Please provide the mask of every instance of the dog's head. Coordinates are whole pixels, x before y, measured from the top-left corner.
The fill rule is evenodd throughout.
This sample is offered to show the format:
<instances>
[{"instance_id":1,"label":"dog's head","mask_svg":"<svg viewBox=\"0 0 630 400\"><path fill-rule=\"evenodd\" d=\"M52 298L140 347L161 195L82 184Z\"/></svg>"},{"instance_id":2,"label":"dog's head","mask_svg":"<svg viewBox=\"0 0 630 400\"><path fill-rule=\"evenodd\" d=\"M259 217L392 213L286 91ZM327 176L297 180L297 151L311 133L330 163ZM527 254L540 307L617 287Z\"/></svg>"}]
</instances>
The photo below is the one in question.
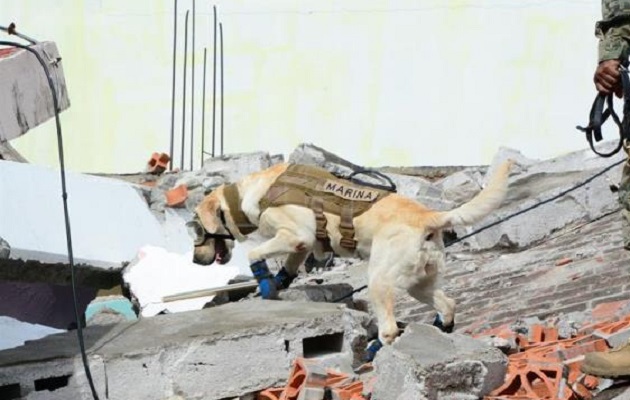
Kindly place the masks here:
<instances>
[{"instance_id":1,"label":"dog's head","mask_svg":"<svg viewBox=\"0 0 630 400\"><path fill-rule=\"evenodd\" d=\"M226 226L225 217L224 212L221 207L221 203L217 193L213 192L202 201L197 208L195 217L191 221L187 223L187 227L194 241L194 262L203 265L210 265L215 261L220 264L226 264L231 258L231 253L234 246L234 238Z\"/></svg>"}]
</instances>

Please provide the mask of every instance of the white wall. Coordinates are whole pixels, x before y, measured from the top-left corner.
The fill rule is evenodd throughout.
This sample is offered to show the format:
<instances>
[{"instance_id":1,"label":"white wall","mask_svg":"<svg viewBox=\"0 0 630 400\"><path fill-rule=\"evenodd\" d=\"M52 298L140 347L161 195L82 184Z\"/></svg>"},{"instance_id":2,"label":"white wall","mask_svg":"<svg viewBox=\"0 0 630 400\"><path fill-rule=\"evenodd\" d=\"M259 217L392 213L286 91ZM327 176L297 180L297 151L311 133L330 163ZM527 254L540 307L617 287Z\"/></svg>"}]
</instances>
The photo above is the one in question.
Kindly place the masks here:
<instances>
[{"instance_id":1,"label":"white wall","mask_svg":"<svg viewBox=\"0 0 630 400\"><path fill-rule=\"evenodd\" d=\"M594 92L592 77L596 61L595 21L600 18L599 1L464 0L353 0L335 1L313 0L228 0L216 2L225 37L225 152L264 150L288 154L299 142L312 142L357 163L367 165L487 164L499 146L517 147L530 157L545 158L587 146L582 136L573 127L585 123ZM66 138L67 161L72 169L87 171L140 171L152 151L169 151L173 1L143 0L61 0L49 3L38 0L1 0L0 10L3 20L16 21L20 30L32 36L56 41L62 54L72 106L62 117ZM211 66L211 3L198 0L197 4L196 75L196 137L200 135L203 46L208 46ZM56 165L54 124L48 123L12 143L31 161ZM211 114L211 71L209 67L206 115L208 140ZM183 34L179 45L177 98L181 98ZM179 30L183 30L183 13L192 0L179 0ZM176 132L179 144L181 104L177 104Z\"/></svg>"}]
</instances>

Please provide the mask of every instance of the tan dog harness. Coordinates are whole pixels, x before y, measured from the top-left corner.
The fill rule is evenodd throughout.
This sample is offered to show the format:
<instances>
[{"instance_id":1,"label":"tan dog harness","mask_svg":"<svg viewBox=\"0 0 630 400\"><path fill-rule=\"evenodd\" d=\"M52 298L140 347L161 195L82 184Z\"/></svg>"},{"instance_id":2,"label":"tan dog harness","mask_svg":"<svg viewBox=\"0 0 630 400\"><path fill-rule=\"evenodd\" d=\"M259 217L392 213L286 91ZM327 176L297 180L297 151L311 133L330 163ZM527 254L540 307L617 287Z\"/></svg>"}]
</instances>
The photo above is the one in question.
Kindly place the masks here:
<instances>
[{"instance_id":1,"label":"tan dog harness","mask_svg":"<svg viewBox=\"0 0 630 400\"><path fill-rule=\"evenodd\" d=\"M259 203L261 213L268 208L291 204L303 206L312 209L315 214L316 222L316 238L323 244L325 251L331 251L330 240L326 231L327 222L324 212L340 216L340 223L339 230L342 236L340 244L344 248L352 250L356 248L356 241L354 237L354 230L353 219L370 209L375 202L387 196L390 191L355 184L347 180L338 178L326 170L312 166L291 164L274 182L269 190Z\"/></svg>"}]
</instances>

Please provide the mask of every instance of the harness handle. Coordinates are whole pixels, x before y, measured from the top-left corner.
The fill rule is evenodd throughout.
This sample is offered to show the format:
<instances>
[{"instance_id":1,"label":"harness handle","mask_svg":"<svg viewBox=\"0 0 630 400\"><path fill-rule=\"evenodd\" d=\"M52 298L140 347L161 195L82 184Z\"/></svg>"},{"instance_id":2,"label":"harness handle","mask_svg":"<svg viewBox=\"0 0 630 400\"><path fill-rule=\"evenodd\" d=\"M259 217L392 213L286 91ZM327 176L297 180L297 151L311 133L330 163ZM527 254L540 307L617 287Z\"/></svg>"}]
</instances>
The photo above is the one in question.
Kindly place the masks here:
<instances>
[{"instance_id":1,"label":"harness handle","mask_svg":"<svg viewBox=\"0 0 630 400\"><path fill-rule=\"evenodd\" d=\"M391 192L397 192L397 187L395 183L386 175L378 171L369 169L359 169L354 171L348 176L333 174L339 178L350 180L351 182L370 187ZM367 175L372 175L372 176L382 180L387 181L388 185L381 185L368 182L357 179L355 176L360 174Z\"/></svg>"},{"instance_id":2,"label":"harness handle","mask_svg":"<svg viewBox=\"0 0 630 400\"><path fill-rule=\"evenodd\" d=\"M630 78L628 75L628 71L625 66L620 66L620 73L624 100L623 113L623 122L618 116L613 107L613 94L606 95L598 93L592 105L589 115L589 123L586 127L576 126L577 129L585 133L586 138L592 151L598 155L605 158L611 157L619 151L626 141L630 139ZM607 153L603 153L596 150L593 140L594 138L597 143L603 139L602 132L602 125L607 121L610 116L619 129L619 141L615 149Z\"/></svg>"}]
</instances>

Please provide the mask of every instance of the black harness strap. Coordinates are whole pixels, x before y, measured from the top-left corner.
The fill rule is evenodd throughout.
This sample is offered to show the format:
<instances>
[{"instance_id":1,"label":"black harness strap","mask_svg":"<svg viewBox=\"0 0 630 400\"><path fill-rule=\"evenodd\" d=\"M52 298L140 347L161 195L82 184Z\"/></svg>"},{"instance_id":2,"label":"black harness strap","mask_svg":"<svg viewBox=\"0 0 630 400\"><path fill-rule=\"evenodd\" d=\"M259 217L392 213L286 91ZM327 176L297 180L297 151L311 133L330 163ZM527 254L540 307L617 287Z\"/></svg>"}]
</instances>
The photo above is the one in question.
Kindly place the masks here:
<instances>
[{"instance_id":1,"label":"black harness strap","mask_svg":"<svg viewBox=\"0 0 630 400\"><path fill-rule=\"evenodd\" d=\"M621 67L620 72L624 100L623 113L623 122L619 117L615 111L613 105L613 94L605 95L600 93L596 97L591 108L589 116L589 123L586 127L576 126L576 129L584 132L590 147L597 155L607 158L612 156L618 152L623 146L626 141L630 140L630 79L626 67ZM603 125L610 116L619 129L619 141L615 149L610 152L606 153L599 152L594 146L593 139L597 142L601 141L603 138L601 129ZM603 109L606 104L606 110Z\"/></svg>"}]
</instances>

